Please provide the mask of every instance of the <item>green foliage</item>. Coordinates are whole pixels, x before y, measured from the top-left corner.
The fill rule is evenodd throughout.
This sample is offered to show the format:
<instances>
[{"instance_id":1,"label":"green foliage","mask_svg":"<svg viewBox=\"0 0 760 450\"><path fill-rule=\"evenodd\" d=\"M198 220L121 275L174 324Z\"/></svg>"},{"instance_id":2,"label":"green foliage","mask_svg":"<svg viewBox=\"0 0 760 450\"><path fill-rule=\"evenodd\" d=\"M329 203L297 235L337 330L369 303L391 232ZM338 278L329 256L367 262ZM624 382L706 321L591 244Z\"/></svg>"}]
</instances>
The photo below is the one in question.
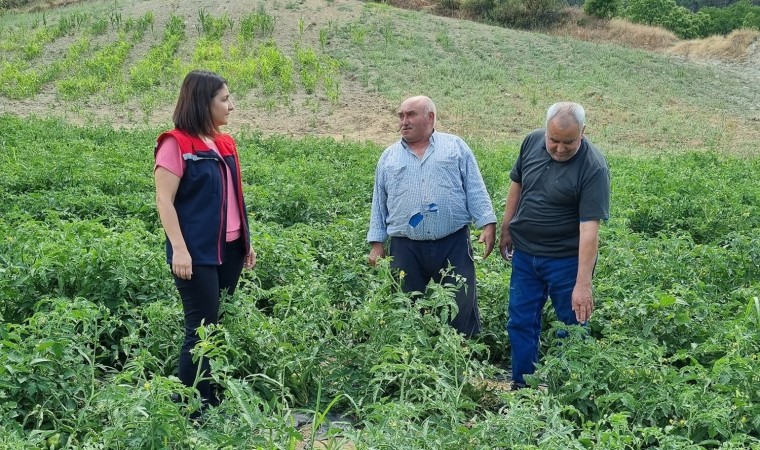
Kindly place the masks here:
<instances>
[{"instance_id":1,"label":"green foliage","mask_svg":"<svg viewBox=\"0 0 760 450\"><path fill-rule=\"evenodd\" d=\"M319 54L312 49L297 43L295 46L295 52L296 58L299 68L299 75L301 83L308 94L315 94L317 90L318 85L322 85L326 95L330 101L334 103L338 101L339 91L339 70L340 64L337 60L326 55Z\"/></svg>"},{"instance_id":2,"label":"green foliage","mask_svg":"<svg viewBox=\"0 0 760 450\"><path fill-rule=\"evenodd\" d=\"M711 35L715 34L726 35L734 30L742 28L748 28L760 30L760 6L754 6L747 0L741 0L725 8L709 7L702 8L699 12L707 16L705 25L703 31L703 35Z\"/></svg>"},{"instance_id":3,"label":"green foliage","mask_svg":"<svg viewBox=\"0 0 760 450\"><path fill-rule=\"evenodd\" d=\"M201 8L198 13L199 17L196 27L199 35L205 36L213 40L221 39L225 33L227 29L232 29L234 25L234 21L228 17L226 15L218 18L212 16Z\"/></svg>"},{"instance_id":4,"label":"green foliage","mask_svg":"<svg viewBox=\"0 0 760 450\"><path fill-rule=\"evenodd\" d=\"M586 13L591 16L604 19L609 19L618 15L622 8L622 0L588 0L583 3L583 8Z\"/></svg>"},{"instance_id":5,"label":"green foliage","mask_svg":"<svg viewBox=\"0 0 760 450\"><path fill-rule=\"evenodd\" d=\"M59 79L56 83L59 94L66 99L80 99L105 90L116 80L121 76L122 67L134 44L123 35L120 35L118 40L105 46L100 50L96 52L82 64L80 60L70 65L69 76Z\"/></svg>"},{"instance_id":6,"label":"green foliage","mask_svg":"<svg viewBox=\"0 0 760 450\"><path fill-rule=\"evenodd\" d=\"M199 400L173 376L182 335L182 311L164 259L163 235L153 207L152 146L157 131L114 131L107 128L76 128L53 121L0 116L6 150L1 154L2 228L10 231L0 242L0 418L0 444L31 449L42 445L77 448L165 448L169 441L179 448L290 448L304 440L293 426L293 409L339 412L355 418L362 426L341 432L360 448L698 448L751 448L760 444L758 356L760 352L760 252L757 185L741 181L758 177L758 161L708 153L649 158L609 157L613 173L613 219L603 227L595 280L597 307L587 333L557 324L550 309L544 313L541 365L531 381L547 383L548 390L496 391L481 382L508 363L509 343L505 334L509 268L493 256L484 261L476 254L483 336L466 341L444 323L455 308L451 286L430 285L426 297L415 301L398 292L398 280L384 260L376 270L367 267L365 238L377 146L320 139L295 140L238 135L246 192L252 216L252 242L260 260L254 272L245 272L235 296L223 299L221 325L203 328L196 353L211 359L214 381L224 388L224 400L196 429L185 419L199 407ZM500 205L509 183L507 167L518 148L473 145L494 203ZM559 329L569 332L569 338L557 339ZM172 393L185 400L173 403Z\"/></svg>"},{"instance_id":7,"label":"green foliage","mask_svg":"<svg viewBox=\"0 0 760 450\"><path fill-rule=\"evenodd\" d=\"M489 14L489 18L497 23L508 26L526 29L546 28L559 22L562 20L562 11L567 5L566 0L498 0Z\"/></svg>"},{"instance_id":8,"label":"green foliage","mask_svg":"<svg viewBox=\"0 0 760 450\"><path fill-rule=\"evenodd\" d=\"M500 25L504 26L528 29L547 27L561 20L561 10L568 4L563 0L458 0L454 1L441 2L444 8L455 10L460 9L472 17L482 20L494 22Z\"/></svg>"},{"instance_id":9,"label":"green foliage","mask_svg":"<svg viewBox=\"0 0 760 450\"><path fill-rule=\"evenodd\" d=\"M252 42L258 34L271 36L274 24L272 17L260 12L244 18L237 36L238 44L229 47L223 43L219 33L207 33L199 39L193 53L193 62L196 67L202 67L225 74L233 92L245 92L255 88L260 88L264 97L276 96L287 103L291 93L296 90L296 81L293 76L294 64L298 74L298 79L308 95L316 96L318 87L322 85L326 98L332 102L337 102L339 95L339 62L325 54L318 53L311 48L299 41L294 44L294 58L283 52L271 39L256 46ZM201 13L202 22L218 23L219 19ZM228 23L226 18L221 23Z\"/></svg>"},{"instance_id":10,"label":"green foliage","mask_svg":"<svg viewBox=\"0 0 760 450\"><path fill-rule=\"evenodd\" d=\"M707 7L723 8L728 7L742 0L677 0L677 3L681 6L685 7L693 11L697 11ZM756 6L760 6L760 0L753 0L750 2Z\"/></svg>"},{"instance_id":11,"label":"green foliage","mask_svg":"<svg viewBox=\"0 0 760 450\"><path fill-rule=\"evenodd\" d=\"M704 131L682 139L680 122L662 122L655 111L678 89L695 93L683 73L707 84L714 75L640 52L593 47L603 66L584 65L585 45L548 37L543 47L517 33L496 29L464 48L460 32L437 23L438 33L426 33L379 10L352 26L326 28L319 51L299 41L291 56L258 33L201 37L192 49L193 63L219 67L236 91L254 87L283 96L299 83L321 96L330 69L337 78L339 52L374 55L365 67L344 54L351 70L365 70L377 88L411 89L392 73L402 65L423 76L413 82L415 89L446 85L436 98L466 98L470 86L494 96L512 95L520 113L505 110L518 129L528 128L531 108L542 109L540 96L604 85L609 90L640 92L643 85L658 95L605 99L630 105L623 125L630 134L640 129L675 146L704 140L695 153L649 157L609 156L613 174L613 218L603 228L595 282L597 306L587 334L555 324L552 310L545 310L540 367L532 381L547 383L548 390L500 391L483 382L509 363L509 343L504 330L510 268L494 256L484 260L476 253L479 301L485 333L477 339L464 340L444 324L455 309L450 286L430 286L426 297L415 301L398 292L398 280L384 261L377 270L367 267L365 239L374 166L381 149L376 144L239 134L238 139L258 267L244 274L236 295L224 299L221 325L201 329L202 341L195 352L211 359L214 381L224 388L224 401L195 426L186 418L200 406L197 397L173 376L182 335L182 310L163 255L164 236L155 213L151 155L158 130L134 131L72 126L47 119L0 116L3 150L0 154L0 227L6 231L0 247L0 448L291 448L307 443L294 427L294 410L314 411L317 425L330 410L351 416L361 425L341 433L361 448L752 448L760 445L760 399L757 356L760 352L760 226L758 178L758 160L726 156L705 120ZM119 38L97 40L76 31L66 52L41 70L22 57L25 40L2 34L3 62L45 80L80 79L71 88L118 79L119 49L138 42L153 20L146 15L142 25L112 17ZM510 183L508 170L518 151L516 145L469 140L477 155L483 176L498 212ZM476 116L463 106L443 107L445 119L487 120L488 105L479 104ZM504 63L527 59L547 70L527 72L517 67L504 77ZM597 118L605 110L597 104L595 141L616 134ZM148 93L176 84L179 72L164 74ZM634 66L648 77L632 75L619 85L613 74ZM554 59L573 53L574 61L546 66L541 52ZM185 29L168 22L163 38ZM505 92L487 91L497 81ZM561 328L571 337L555 338Z\"/></svg>"},{"instance_id":12,"label":"green foliage","mask_svg":"<svg viewBox=\"0 0 760 450\"><path fill-rule=\"evenodd\" d=\"M677 7L675 0L627 0L625 7L625 17L634 22L649 25L663 25L663 22Z\"/></svg>"},{"instance_id":13,"label":"green foliage","mask_svg":"<svg viewBox=\"0 0 760 450\"><path fill-rule=\"evenodd\" d=\"M30 68L28 63L22 61L12 62L8 62L4 61L0 67L0 80L3 80L2 86L0 92L3 96L14 99L28 98L38 93L42 83L39 74L35 70Z\"/></svg>"},{"instance_id":14,"label":"green foliage","mask_svg":"<svg viewBox=\"0 0 760 450\"><path fill-rule=\"evenodd\" d=\"M631 21L644 24L661 26L672 31L681 38L690 39L717 34L727 34L734 30L742 28L749 28L760 29L760 6L754 6L747 0L741 0L725 8L706 7L702 9L696 14L683 7L676 4L675 0L628 0L625 10L625 16Z\"/></svg>"},{"instance_id":15,"label":"green foliage","mask_svg":"<svg viewBox=\"0 0 760 450\"><path fill-rule=\"evenodd\" d=\"M133 89L138 92L150 89L161 84L162 81L167 81L174 78L179 71L178 62L175 55L180 44L185 36L185 22L178 16L172 16L166 21L162 41L150 49L142 59L138 61L130 70L130 83Z\"/></svg>"},{"instance_id":16,"label":"green foliage","mask_svg":"<svg viewBox=\"0 0 760 450\"><path fill-rule=\"evenodd\" d=\"M487 18L489 13L496 5L496 0L462 0L460 7L462 10L476 17Z\"/></svg>"},{"instance_id":17,"label":"green foliage","mask_svg":"<svg viewBox=\"0 0 760 450\"><path fill-rule=\"evenodd\" d=\"M253 41L255 37L271 38L274 31L275 23L275 18L272 16L267 14L262 10L258 11L260 12L252 13L242 19L241 20L239 35L242 41L247 42Z\"/></svg>"},{"instance_id":18,"label":"green foliage","mask_svg":"<svg viewBox=\"0 0 760 450\"><path fill-rule=\"evenodd\" d=\"M439 2L444 9L461 10L470 16L478 19L493 22L503 26L528 29L547 27L562 20L562 8L567 6L567 2L560 0L456 0Z\"/></svg>"},{"instance_id":19,"label":"green foliage","mask_svg":"<svg viewBox=\"0 0 760 450\"><path fill-rule=\"evenodd\" d=\"M751 185L742 181L747 179L752 168L738 160L725 160L713 154L699 156L687 155L641 160L639 173L635 175L638 186L635 198L630 198L630 208L622 214L632 230L654 237L663 232L669 234L687 234L698 244L724 245L733 231L760 227L760 213L757 209L759 199L757 190ZM680 165L695 167L694 171L686 172L676 169ZM725 173L725 178L717 179L709 175L713 172ZM729 190L720 188L727 181L736 188ZM715 201L706 202L707 197Z\"/></svg>"},{"instance_id":20,"label":"green foliage","mask_svg":"<svg viewBox=\"0 0 760 450\"><path fill-rule=\"evenodd\" d=\"M0 11L8 9L10 9L22 7L28 4L30 0L0 0Z\"/></svg>"},{"instance_id":21,"label":"green foliage","mask_svg":"<svg viewBox=\"0 0 760 450\"><path fill-rule=\"evenodd\" d=\"M462 4L461 0L440 0L439 4L444 10L448 10L455 11L460 9L462 5Z\"/></svg>"}]
</instances>

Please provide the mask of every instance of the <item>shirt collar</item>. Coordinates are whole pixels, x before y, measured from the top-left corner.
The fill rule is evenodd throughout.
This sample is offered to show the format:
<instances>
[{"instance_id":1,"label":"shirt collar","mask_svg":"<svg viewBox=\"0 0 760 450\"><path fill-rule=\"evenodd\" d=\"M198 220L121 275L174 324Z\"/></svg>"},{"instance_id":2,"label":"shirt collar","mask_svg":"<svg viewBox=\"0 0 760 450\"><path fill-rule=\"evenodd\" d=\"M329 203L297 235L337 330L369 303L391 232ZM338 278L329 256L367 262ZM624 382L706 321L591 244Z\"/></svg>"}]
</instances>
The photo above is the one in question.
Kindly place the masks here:
<instances>
[{"instance_id":1,"label":"shirt collar","mask_svg":"<svg viewBox=\"0 0 760 450\"><path fill-rule=\"evenodd\" d=\"M435 144L437 133L438 132L434 129L429 139L429 144L431 148L433 148ZM411 151L411 149L408 142L402 137L400 141L403 148L409 151Z\"/></svg>"}]
</instances>

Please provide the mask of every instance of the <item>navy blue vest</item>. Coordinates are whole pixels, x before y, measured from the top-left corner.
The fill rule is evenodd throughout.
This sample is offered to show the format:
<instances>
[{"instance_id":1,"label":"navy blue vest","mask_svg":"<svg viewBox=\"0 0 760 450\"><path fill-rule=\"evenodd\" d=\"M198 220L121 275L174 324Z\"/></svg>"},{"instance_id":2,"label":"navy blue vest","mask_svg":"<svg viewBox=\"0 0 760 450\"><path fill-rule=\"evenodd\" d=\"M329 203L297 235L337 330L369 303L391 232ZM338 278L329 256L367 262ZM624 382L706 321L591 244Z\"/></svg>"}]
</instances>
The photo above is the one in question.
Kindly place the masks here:
<instances>
[{"instance_id":1,"label":"navy blue vest","mask_svg":"<svg viewBox=\"0 0 760 450\"><path fill-rule=\"evenodd\" d=\"M174 201L181 231L194 265L220 265L226 260L225 250L227 205L227 189L234 189L241 217L242 234L245 240L246 253L250 252L250 237L245 204L243 197L240 165L235 143L232 137L226 134L216 136L214 141L219 151L219 155L197 136L192 136L180 130L175 129L160 135L157 140L156 153L164 138L171 136L177 140L185 164L185 168ZM167 262L171 264L173 254L171 245L167 238L166 246ZM228 180L225 164L230 170L233 179Z\"/></svg>"}]
</instances>

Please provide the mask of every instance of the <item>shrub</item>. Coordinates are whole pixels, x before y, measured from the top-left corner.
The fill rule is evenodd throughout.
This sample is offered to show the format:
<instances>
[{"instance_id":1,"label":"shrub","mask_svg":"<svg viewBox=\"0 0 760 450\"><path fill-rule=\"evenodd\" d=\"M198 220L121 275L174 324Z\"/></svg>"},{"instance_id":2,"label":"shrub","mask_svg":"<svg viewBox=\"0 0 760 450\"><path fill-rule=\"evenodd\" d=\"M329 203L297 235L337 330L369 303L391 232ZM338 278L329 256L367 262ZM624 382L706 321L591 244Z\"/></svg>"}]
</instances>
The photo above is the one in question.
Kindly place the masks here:
<instances>
[{"instance_id":1,"label":"shrub","mask_svg":"<svg viewBox=\"0 0 760 450\"><path fill-rule=\"evenodd\" d=\"M439 4L443 9L448 10L454 11L455 10L459 10L461 6L461 1L459 0L440 0Z\"/></svg>"},{"instance_id":2,"label":"shrub","mask_svg":"<svg viewBox=\"0 0 760 450\"><path fill-rule=\"evenodd\" d=\"M625 9L625 17L633 22L651 25L661 26L673 32L681 38L690 39L717 34L725 35L736 29L745 28L751 28L760 29L760 7L754 6L747 0L742 0L728 7L723 8L707 7L702 9L696 14L685 8L676 4L675 0L629 0Z\"/></svg>"},{"instance_id":3,"label":"shrub","mask_svg":"<svg viewBox=\"0 0 760 450\"><path fill-rule=\"evenodd\" d=\"M26 6L29 2L29 0L0 0L0 11L13 8L18 8L24 6Z\"/></svg>"},{"instance_id":4,"label":"shrub","mask_svg":"<svg viewBox=\"0 0 760 450\"><path fill-rule=\"evenodd\" d=\"M518 28L530 29L547 27L561 21L562 15L562 9L568 4L563 0L500 0L498 4L494 7L489 15L491 19L500 24Z\"/></svg>"},{"instance_id":5,"label":"shrub","mask_svg":"<svg viewBox=\"0 0 760 450\"><path fill-rule=\"evenodd\" d=\"M482 18L487 18L490 12L494 9L496 5L495 0L462 0L461 5L461 9L467 13L475 17Z\"/></svg>"},{"instance_id":6,"label":"shrub","mask_svg":"<svg viewBox=\"0 0 760 450\"><path fill-rule=\"evenodd\" d=\"M674 0L628 0L625 10L625 17L631 21L636 23L640 23L648 25L663 25L662 20L670 14L677 6Z\"/></svg>"},{"instance_id":7,"label":"shrub","mask_svg":"<svg viewBox=\"0 0 760 450\"><path fill-rule=\"evenodd\" d=\"M707 36L717 34L725 35L736 29L745 28L749 28L760 29L760 7L754 6L747 0L742 0L732 5L724 8L711 7L701 8L700 13L705 14L709 19L703 32L703 36Z\"/></svg>"},{"instance_id":8,"label":"shrub","mask_svg":"<svg viewBox=\"0 0 760 450\"><path fill-rule=\"evenodd\" d=\"M587 0L583 6L585 12L591 16L604 19L608 19L617 16L621 8L621 0Z\"/></svg>"}]
</instances>

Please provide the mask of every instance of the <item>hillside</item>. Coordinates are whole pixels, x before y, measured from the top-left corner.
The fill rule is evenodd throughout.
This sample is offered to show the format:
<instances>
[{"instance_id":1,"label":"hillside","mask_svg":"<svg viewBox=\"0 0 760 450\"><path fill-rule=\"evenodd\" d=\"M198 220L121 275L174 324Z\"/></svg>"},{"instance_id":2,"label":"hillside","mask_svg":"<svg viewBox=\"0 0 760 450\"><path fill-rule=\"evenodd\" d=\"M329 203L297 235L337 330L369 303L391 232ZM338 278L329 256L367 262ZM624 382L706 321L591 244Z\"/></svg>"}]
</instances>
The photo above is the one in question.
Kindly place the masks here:
<instances>
[{"instance_id":1,"label":"hillside","mask_svg":"<svg viewBox=\"0 0 760 450\"><path fill-rule=\"evenodd\" d=\"M386 143L395 138L393 111L403 96L427 92L439 104L440 129L486 140L516 142L528 130L541 125L545 106L561 98L582 102L589 111L589 135L612 152L635 153L652 151L715 150L754 154L760 133L760 112L757 100L760 89L755 65L712 64L613 45L501 28L352 0L291 0L260 3L256 11L274 18L273 43L294 62L294 79L300 75L294 47L297 42L337 61L339 90L337 101L328 101L323 91L307 94L299 83L285 96L262 98L261 91L233 92L239 104L231 130L254 129L269 134L329 136ZM135 2L84 2L38 12L10 13L0 18L0 35L7 39L20 29L44 23L51 24L67 15L111 18L109 30L91 39L90 56L117 37L113 17L125 22L152 12L151 30L131 48L118 77L111 79L107 88L82 98L62 98L55 80L42 85L38 93L28 98L4 98L0 111L25 115L62 116L76 123L106 122L118 127L167 124L182 71L208 64L197 54L201 17L228 21L231 25L221 39L220 52L229 51L244 17L254 11L249 3L240 1L219 3L206 0L145 1ZM171 15L183 18L186 32L170 64L179 66L175 75L139 91L126 100L114 101L114 86L130 82L130 67L140 61L158 42ZM43 73L74 44L83 31L77 30L43 45L41 56L19 62L21 69ZM0 52L5 69L22 59L7 45ZM225 52L221 60L236 58Z\"/></svg>"}]
</instances>

